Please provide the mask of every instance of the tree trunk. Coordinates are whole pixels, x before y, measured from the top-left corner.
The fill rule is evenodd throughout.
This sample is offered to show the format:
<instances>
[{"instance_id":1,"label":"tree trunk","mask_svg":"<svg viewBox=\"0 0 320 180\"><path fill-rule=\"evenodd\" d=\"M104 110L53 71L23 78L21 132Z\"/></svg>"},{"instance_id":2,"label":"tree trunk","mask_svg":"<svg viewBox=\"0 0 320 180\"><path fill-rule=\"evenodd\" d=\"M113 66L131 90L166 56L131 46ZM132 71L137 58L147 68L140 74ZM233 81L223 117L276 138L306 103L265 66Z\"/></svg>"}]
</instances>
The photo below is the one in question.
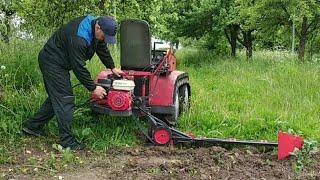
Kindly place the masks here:
<instances>
[{"instance_id":1,"label":"tree trunk","mask_svg":"<svg viewBox=\"0 0 320 180\"><path fill-rule=\"evenodd\" d=\"M177 51L179 47L179 43L178 39L175 43L175 44Z\"/></svg>"},{"instance_id":2,"label":"tree trunk","mask_svg":"<svg viewBox=\"0 0 320 180\"><path fill-rule=\"evenodd\" d=\"M252 33L254 30L243 31L242 29L243 40L242 41L239 37L238 40L246 49L246 55L247 59L251 59L253 54L253 43L254 37L253 39Z\"/></svg>"},{"instance_id":3,"label":"tree trunk","mask_svg":"<svg viewBox=\"0 0 320 180\"><path fill-rule=\"evenodd\" d=\"M252 53L253 55L252 51L253 51L252 43L253 45L252 40L253 40L251 31L247 31L246 34L246 41L245 39L246 47L245 45L246 49L246 55L248 59L252 59Z\"/></svg>"},{"instance_id":4,"label":"tree trunk","mask_svg":"<svg viewBox=\"0 0 320 180\"><path fill-rule=\"evenodd\" d=\"M253 49L252 51L253 47L252 49L252 43L249 45L248 46L246 50L246 53L247 59L252 59Z\"/></svg>"},{"instance_id":5,"label":"tree trunk","mask_svg":"<svg viewBox=\"0 0 320 180\"><path fill-rule=\"evenodd\" d=\"M239 30L239 26L234 24L233 25L229 25L225 30L225 36L226 36L231 47L231 54L234 58L236 55L236 49L238 34Z\"/></svg>"},{"instance_id":6,"label":"tree trunk","mask_svg":"<svg viewBox=\"0 0 320 180\"><path fill-rule=\"evenodd\" d=\"M301 37L299 44L299 56L298 56L300 60L304 60L305 53L305 49L306 41L307 41L306 37Z\"/></svg>"},{"instance_id":7,"label":"tree trunk","mask_svg":"<svg viewBox=\"0 0 320 180\"><path fill-rule=\"evenodd\" d=\"M4 15L4 24L6 28L6 30L5 31L1 31L1 33L3 37L4 42L9 43L10 39L11 32L10 19L15 12L14 10L9 8L4 5L6 4L2 4L0 7L0 11L2 11Z\"/></svg>"},{"instance_id":8,"label":"tree trunk","mask_svg":"<svg viewBox=\"0 0 320 180\"><path fill-rule=\"evenodd\" d=\"M300 60L304 60L305 52L305 48L307 40L308 30L307 21L307 17L304 17L303 20L300 34L299 49L299 56L298 56Z\"/></svg>"},{"instance_id":9,"label":"tree trunk","mask_svg":"<svg viewBox=\"0 0 320 180\"><path fill-rule=\"evenodd\" d=\"M5 23L6 30L3 35L3 39L5 43L9 43L10 41L10 37L9 39L11 31L10 22L9 16L5 14L4 21L4 25Z\"/></svg>"},{"instance_id":10,"label":"tree trunk","mask_svg":"<svg viewBox=\"0 0 320 180\"><path fill-rule=\"evenodd\" d=\"M239 30L237 25L233 25L231 29L232 30L231 33L231 40L232 56L234 56L235 58L236 54L236 47L237 43L238 31Z\"/></svg>"}]
</instances>

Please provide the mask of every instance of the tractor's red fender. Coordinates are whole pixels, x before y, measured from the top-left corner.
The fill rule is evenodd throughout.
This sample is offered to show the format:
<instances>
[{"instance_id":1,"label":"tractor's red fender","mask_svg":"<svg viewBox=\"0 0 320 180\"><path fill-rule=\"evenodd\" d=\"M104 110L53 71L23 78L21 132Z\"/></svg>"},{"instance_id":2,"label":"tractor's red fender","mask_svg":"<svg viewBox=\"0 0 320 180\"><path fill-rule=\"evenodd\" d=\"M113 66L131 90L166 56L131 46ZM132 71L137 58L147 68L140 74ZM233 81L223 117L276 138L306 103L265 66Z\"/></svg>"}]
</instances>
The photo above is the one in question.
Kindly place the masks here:
<instances>
[{"instance_id":1,"label":"tractor's red fender","mask_svg":"<svg viewBox=\"0 0 320 180\"><path fill-rule=\"evenodd\" d=\"M180 71L172 71L169 75L165 76L152 76L150 80L150 86L149 93L150 91L149 102L150 106L173 106L174 102L174 95L177 89L175 88L179 88L182 84L177 82L184 79L185 83L188 83L189 78L187 73Z\"/></svg>"}]
</instances>

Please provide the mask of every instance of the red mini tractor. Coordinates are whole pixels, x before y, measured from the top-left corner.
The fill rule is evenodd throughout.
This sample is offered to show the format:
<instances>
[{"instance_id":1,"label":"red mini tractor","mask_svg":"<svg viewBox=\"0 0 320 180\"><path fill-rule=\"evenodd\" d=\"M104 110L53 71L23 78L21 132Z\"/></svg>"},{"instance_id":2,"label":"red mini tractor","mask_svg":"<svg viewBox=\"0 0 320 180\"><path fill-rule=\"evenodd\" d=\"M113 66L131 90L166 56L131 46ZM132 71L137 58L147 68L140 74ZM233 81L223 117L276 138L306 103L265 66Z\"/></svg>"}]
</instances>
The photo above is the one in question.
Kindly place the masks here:
<instances>
[{"instance_id":1,"label":"red mini tractor","mask_svg":"<svg viewBox=\"0 0 320 180\"><path fill-rule=\"evenodd\" d=\"M182 112L189 107L191 91L190 87L188 74L184 72L176 70L176 59L172 50L163 51L155 49L156 43L154 43L154 48L151 47L151 38L149 26L147 22L140 20L124 20L120 26L120 43L121 69L124 73L120 78L114 76L111 70L105 70L100 73L96 79L96 83L106 89L107 95L103 100L91 95L91 109L95 112L102 114L107 114L113 116L129 116L133 115L138 116L142 115L140 108L164 120L173 126Z\"/></svg>"},{"instance_id":2,"label":"red mini tractor","mask_svg":"<svg viewBox=\"0 0 320 180\"><path fill-rule=\"evenodd\" d=\"M163 145L183 143L206 144L230 144L278 147L278 159L282 159L286 157L297 148L302 148L303 140L301 137L282 132L278 132L278 142L254 141L247 141L231 139L207 138L198 138L188 134L178 131L172 127L177 121L180 114L189 107L191 91L189 83L189 78L187 73L176 70L176 59L171 49L167 51L156 50L154 45L154 50L151 50L151 39L149 26L146 21L136 20L127 20L122 22L120 27L121 59L121 68L124 73L121 77L117 77L109 70L102 71L98 76L95 83L105 88L108 95L101 100L93 95L91 97L91 109L95 112L115 116L143 116L148 120L150 127L147 133L142 131L148 141L156 145Z\"/></svg>"}]
</instances>

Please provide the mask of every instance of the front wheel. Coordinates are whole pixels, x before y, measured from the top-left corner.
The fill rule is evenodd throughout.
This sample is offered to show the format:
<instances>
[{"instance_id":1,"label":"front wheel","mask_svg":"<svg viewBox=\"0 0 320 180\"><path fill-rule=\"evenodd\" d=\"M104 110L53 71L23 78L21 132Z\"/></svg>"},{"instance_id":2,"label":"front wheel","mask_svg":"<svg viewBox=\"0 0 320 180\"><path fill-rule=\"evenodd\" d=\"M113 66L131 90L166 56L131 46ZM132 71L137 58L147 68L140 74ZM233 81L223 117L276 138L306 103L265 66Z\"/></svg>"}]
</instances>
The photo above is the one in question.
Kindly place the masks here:
<instances>
[{"instance_id":1,"label":"front wheel","mask_svg":"<svg viewBox=\"0 0 320 180\"><path fill-rule=\"evenodd\" d=\"M185 84L176 89L174 96L174 101L173 105L174 109L172 114L168 115L165 115L165 119L168 123L168 124L173 126L176 125L179 116L183 113L187 111L190 107L190 95L187 84Z\"/></svg>"},{"instance_id":2,"label":"front wheel","mask_svg":"<svg viewBox=\"0 0 320 180\"><path fill-rule=\"evenodd\" d=\"M190 95L187 84L183 85L179 88L179 114L181 114L189 110L190 106Z\"/></svg>"}]
</instances>

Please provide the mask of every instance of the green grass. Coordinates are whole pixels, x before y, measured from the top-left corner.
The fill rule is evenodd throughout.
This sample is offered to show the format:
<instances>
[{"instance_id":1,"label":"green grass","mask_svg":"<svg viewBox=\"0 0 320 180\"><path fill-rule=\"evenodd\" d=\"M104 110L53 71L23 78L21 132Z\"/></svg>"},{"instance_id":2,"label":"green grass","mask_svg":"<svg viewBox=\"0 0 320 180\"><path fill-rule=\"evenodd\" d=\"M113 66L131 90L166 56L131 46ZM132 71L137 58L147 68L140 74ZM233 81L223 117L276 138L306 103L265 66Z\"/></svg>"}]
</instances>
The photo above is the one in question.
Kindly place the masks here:
<instances>
[{"instance_id":1,"label":"green grass","mask_svg":"<svg viewBox=\"0 0 320 180\"><path fill-rule=\"evenodd\" d=\"M259 139L276 140L277 131L282 130L286 131L292 130L307 137L320 140L320 125L319 121L320 109L320 87L319 64L307 62L303 63L297 62L293 57L288 54L282 54L271 52L257 52L253 60L248 62L242 55L238 59L219 58L215 57L207 52L199 52L183 51L177 53L177 57L181 60L180 64L180 68L186 71L190 74L192 90L192 107L190 112L184 115L181 119L181 128L186 131L192 131L199 135L204 135L210 137L233 137L247 139Z\"/></svg>"},{"instance_id":2,"label":"green grass","mask_svg":"<svg viewBox=\"0 0 320 180\"><path fill-rule=\"evenodd\" d=\"M319 78L320 64L308 62L300 63L289 54L278 52L255 52L253 61L247 61L241 53L238 58L219 57L210 52L185 49L177 52L179 70L189 72L192 90L192 105L190 111L181 117L178 128L184 131L192 132L198 135L210 137L233 137L241 139L257 139L276 140L277 130L292 130L312 139L320 140L320 83ZM37 62L37 55L44 42L16 41L8 45L0 44L0 64L7 68L0 70L0 84L5 93L4 97L0 101L0 164L10 162L15 153L19 148L24 137L20 133L21 123L35 112L44 100L46 96ZM133 145L139 143L135 133L137 129L134 119L130 118L100 117L92 116L86 106L76 109L73 130L77 137L93 150L102 151L114 146ZM56 122L52 119L46 128L49 133L48 143L53 143L58 140L58 130ZM89 98L89 94L82 86L75 88L76 104L82 104ZM103 66L96 57L87 64L94 78ZM119 50L113 47L112 53L116 60L116 64L119 68ZM74 85L79 83L73 75L72 80Z\"/></svg>"}]
</instances>

